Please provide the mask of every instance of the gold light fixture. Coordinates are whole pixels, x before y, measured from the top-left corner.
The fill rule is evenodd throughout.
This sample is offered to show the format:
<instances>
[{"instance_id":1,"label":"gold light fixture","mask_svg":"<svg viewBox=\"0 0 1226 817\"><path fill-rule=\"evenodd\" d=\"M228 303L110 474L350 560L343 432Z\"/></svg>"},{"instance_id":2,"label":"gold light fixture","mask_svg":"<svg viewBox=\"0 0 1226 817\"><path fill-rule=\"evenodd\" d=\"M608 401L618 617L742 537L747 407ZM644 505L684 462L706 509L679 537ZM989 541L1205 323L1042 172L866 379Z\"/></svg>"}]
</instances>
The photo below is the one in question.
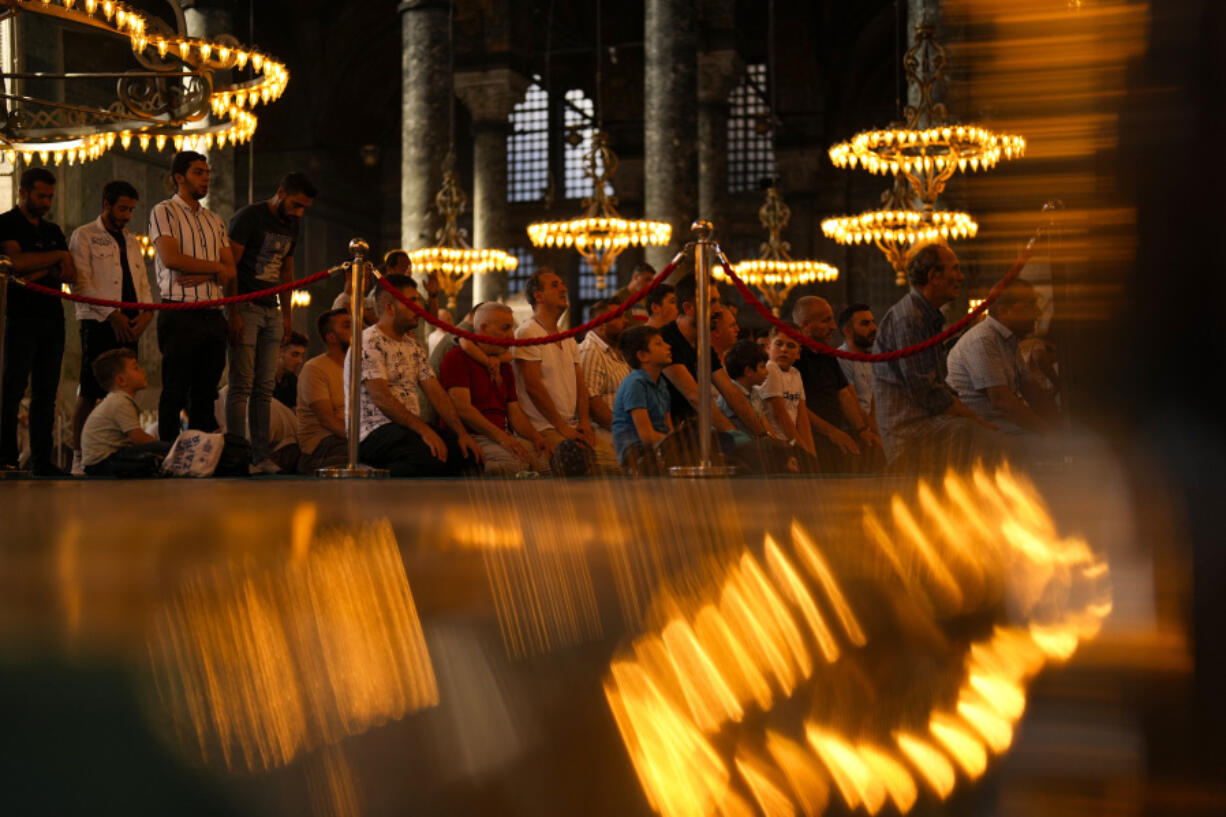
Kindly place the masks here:
<instances>
[{"instance_id":1,"label":"gold light fixture","mask_svg":"<svg viewBox=\"0 0 1226 817\"><path fill-rule=\"evenodd\" d=\"M760 246L760 258L741 261L734 265L734 273L745 282L759 289L775 314L779 316L790 292L795 286L818 282L831 282L838 278L838 269L824 262L807 260L793 260L790 255L790 244L781 238L782 231L790 221L790 211L777 186L773 185L767 190L766 201L759 211L760 221L768 233L768 240ZM727 276L718 264L712 272L718 280L725 280Z\"/></svg>"},{"instance_id":2,"label":"gold light fixture","mask_svg":"<svg viewBox=\"0 0 1226 817\"><path fill-rule=\"evenodd\" d=\"M103 108L8 93L7 117L0 121L0 150L10 162L19 157L47 165L72 164L96 159L119 143L124 150L136 145L143 150L186 149L205 150L249 141L258 123L250 108L277 100L285 90L289 75L283 63L239 43L228 34L211 40L176 35L161 20L112 0L0 0L0 18L23 11L53 17L110 35L127 38L137 61L147 70L120 74L116 100ZM250 64L251 78L219 86L213 82L217 70L244 71ZM41 74L40 78L64 81L95 78L93 74ZM221 121L213 126L198 127L210 112ZM117 76L99 73L98 78Z\"/></svg>"},{"instance_id":3,"label":"gold light fixture","mask_svg":"<svg viewBox=\"0 0 1226 817\"><path fill-rule=\"evenodd\" d=\"M457 299L464 283L475 274L512 271L518 266L517 258L503 251L495 249L474 249L465 242L457 225L458 216L467 208L467 197L460 186L454 169L455 157L450 152L445 160L442 186L435 197L436 209L443 219L443 225L436 233L436 245L411 251L409 255L414 271L422 275L437 274L440 289L448 298L447 308L454 311L457 307Z\"/></svg>"},{"instance_id":4,"label":"gold light fixture","mask_svg":"<svg viewBox=\"0 0 1226 817\"><path fill-rule=\"evenodd\" d=\"M617 156L609 146L607 134L597 129L591 136L591 149L585 158L585 171L593 184L593 194L583 202L585 212L581 218L565 221L532 223L527 229L532 244L537 247L574 247L595 271L597 289L604 290L606 277L619 255L630 246L666 246L671 238L671 225L664 222L622 218L615 209L617 198L606 191L611 187L618 163Z\"/></svg>"},{"instance_id":5,"label":"gold light fixture","mask_svg":"<svg viewBox=\"0 0 1226 817\"><path fill-rule=\"evenodd\" d=\"M824 235L844 245L874 242L896 271L896 284L905 285L905 261L911 246L934 240L952 240L974 237L979 227L968 213L936 210L936 202L954 172L989 170L1001 161L1023 156L1026 145L1024 137L997 133L979 126L950 124L945 104L933 100L933 88L943 79L947 59L944 49L935 40L933 25L926 23L917 24L914 43L904 58L909 87L918 91L918 104L904 108L904 126L860 133L849 141L834 145L828 153L835 167L853 169L857 166L877 175L894 175L895 185L883 195L884 208L851 217L830 218L821 222ZM923 204L920 210L910 207L912 194Z\"/></svg>"}]
</instances>

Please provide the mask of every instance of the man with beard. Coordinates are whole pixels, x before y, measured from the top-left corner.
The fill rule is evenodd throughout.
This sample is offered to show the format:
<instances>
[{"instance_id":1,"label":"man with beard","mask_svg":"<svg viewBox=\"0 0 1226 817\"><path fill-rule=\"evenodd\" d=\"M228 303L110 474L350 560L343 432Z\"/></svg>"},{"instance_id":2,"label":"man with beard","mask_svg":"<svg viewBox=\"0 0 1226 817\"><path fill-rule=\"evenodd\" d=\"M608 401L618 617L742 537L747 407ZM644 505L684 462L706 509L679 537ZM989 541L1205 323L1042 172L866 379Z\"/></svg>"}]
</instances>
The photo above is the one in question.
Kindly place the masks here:
<instances>
[{"instance_id":1,"label":"man with beard","mask_svg":"<svg viewBox=\"0 0 1226 817\"><path fill-rule=\"evenodd\" d=\"M836 358L816 352L805 347L797 364L804 386L805 399L819 462L824 472L859 473L875 470L883 465L880 440L860 406L855 387L850 384ZM836 325L832 308L826 300L816 296L803 296L793 307L792 318L803 334L828 346L833 341Z\"/></svg>"},{"instance_id":2,"label":"man with beard","mask_svg":"<svg viewBox=\"0 0 1226 817\"><path fill-rule=\"evenodd\" d=\"M854 303L841 310L838 319L838 326L845 342L839 347L840 351L856 352L866 354L870 353L877 334L877 327L873 313L867 304ZM874 433L879 433L877 429L875 407L875 388L871 362L850 360L839 358L839 365L849 383L854 387L861 409Z\"/></svg>"},{"instance_id":3,"label":"man with beard","mask_svg":"<svg viewBox=\"0 0 1226 817\"><path fill-rule=\"evenodd\" d=\"M101 299L130 302L151 302L150 287L142 248L137 238L126 230L139 198L137 190L128 182L116 179L104 186L100 218L76 228L68 243L77 271L77 279L72 288L74 293ZM153 311L123 310L78 303L74 307L79 322L82 357L78 397L73 418L73 436L74 442L73 475L84 475L81 459L81 436L86 420L95 407L108 393L99 383L93 373L93 363L102 353L123 347L136 354L140 337L152 320Z\"/></svg>"},{"instance_id":4,"label":"man with beard","mask_svg":"<svg viewBox=\"0 0 1226 817\"><path fill-rule=\"evenodd\" d=\"M946 382L947 364L945 348L938 345L899 359L874 363L877 414L887 459L892 468L905 467L926 470L939 470L949 465L965 466L986 455L1000 453L1003 439L995 427L964 404ZM964 278L957 256L950 248L937 242L917 247L907 263L907 277L912 290L890 308L882 320L873 351L886 353L914 346L941 332L946 321L939 308L957 298Z\"/></svg>"},{"instance_id":5,"label":"man with beard","mask_svg":"<svg viewBox=\"0 0 1226 817\"><path fill-rule=\"evenodd\" d=\"M35 475L58 476L64 473L52 463L52 434L64 341L64 313L58 299L30 292L18 286L8 286L3 368L3 404L0 408L0 469L18 466L17 428L19 407L28 383L30 388L29 422L31 454L28 467ZM43 219L52 206L57 179L44 168L29 168L20 177L17 206L0 217L0 248L12 260L16 277L53 287L75 281L76 269L60 227Z\"/></svg>"},{"instance_id":6,"label":"man with beard","mask_svg":"<svg viewBox=\"0 0 1226 817\"><path fill-rule=\"evenodd\" d=\"M344 361L352 339L352 318L345 309L334 309L320 315L317 324L318 335L327 348L324 353L305 362L299 374L296 413L300 451L298 473L310 475L321 468L347 465L347 443L348 431L345 421L345 382L342 377Z\"/></svg>"},{"instance_id":7,"label":"man with beard","mask_svg":"<svg viewBox=\"0 0 1226 817\"><path fill-rule=\"evenodd\" d=\"M275 386L279 350L292 335L291 291L228 307L229 353L229 388L226 406L226 426L229 433L242 436L244 427L251 445L252 470L262 473L276 473L279 469L269 458L270 404ZM229 225L229 237L237 268L236 290L241 294L263 290L294 279L293 251L298 237L300 220L317 195L317 189L303 173L291 172L282 179L273 197L244 207L235 214ZM287 403L292 407L297 395Z\"/></svg>"},{"instance_id":8,"label":"man with beard","mask_svg":"<svg viewBox=\"0 0 1226 817\"><path fill-rule=\"evenodd\" d=\"M156 249L155 266L162 301L170 303L196 303L221 298L237 275L224 219L201 205L209 190L210 172L206 157L191 150L175 154L170 172L177 189L176 195L155 205L150 212L149 235ZM186 408L190 427L212 433L219 427L214 412L219 380L226 364L227 323L220 307L161 312L158 318L158 342L162 357L162 390L159 402L159 438L171 443L180 431L180 412Z\"/></svg>"},{"instance_id":9,"label":"man with beard","mask_svg":"<svg viewBox=\"0 0 1226 817\"><path fill-rule=\"evenodd\" d=\"M588 333L578 348L579 360L588 394L589 410L598 439L602 439L605 444L598 446L597 451L613 449L612 426L612 409L615 396L622 381L631 371L630 366L622 357L618 346L620 339L627 326L628 318L624 314L597 327ZM599 317L616 308L623 302L615 295L592 304L589 314L591 318Z\"/></svg>"},{"instance_id":10,"label":"man with beard","mask_svg":"<svg viewBox=\"0 0 1226 817\"><path fill-rule=\"evenodd\" d=\"M360 352L360 397L358 407L346 403L346 412L359 411L359 456L362 463L388 469L393 477L451 476L480 473L483 461L482 452L462 423L455 408L428 364L425 351L413 336L418 324L418 316L382 286L377 297L379 321L361 332L360 346L352 347L345 360L342 382L347 383L355 352ZM392 274L384 280L405 297L420 303L416 282L408 275ZM441 421L437 430L422 420L416 386L420 387Z\"/></svg>"}]
</instances>

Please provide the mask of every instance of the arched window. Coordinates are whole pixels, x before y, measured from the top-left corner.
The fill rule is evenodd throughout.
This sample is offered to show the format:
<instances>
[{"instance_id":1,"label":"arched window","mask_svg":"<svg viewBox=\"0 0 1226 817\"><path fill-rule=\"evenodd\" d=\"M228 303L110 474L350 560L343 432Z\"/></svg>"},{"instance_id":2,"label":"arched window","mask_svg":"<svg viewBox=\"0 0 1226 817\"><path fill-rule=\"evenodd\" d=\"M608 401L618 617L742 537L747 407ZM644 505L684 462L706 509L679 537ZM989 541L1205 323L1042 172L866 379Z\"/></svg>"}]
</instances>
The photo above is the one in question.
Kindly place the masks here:
<instances>
[{"instance_id":1,"label":"arched window","mask_svg":"<svg viewBox=\"0 0 1226 817\"><path fill-rule=\"evenodd\" d=\"M590 196L593 191L593 184L585 169L586 158L591 149L592 137L595 131L594 112L593 102L579 89L572 89L565 94L564 121L565 134L564 151L564 198L582 198Z\"/></svg>"},{"instance_id":2,"label":"arched window","mask_svg":"<svg viewBox=\"0 0 1226 817\"><path fill-rule=\"evenodd\" d=\"M524 100L515 106L509 117L510 133L507 138L508 183L508 201L513 202L538 200L543 198L548 184L549 155L548 140L549 106L548 93L534 82L528 89Z\"/></svg>"},{"instance_id":3,"label":"arched window","mask_svg":"<svg viewBox=\"0 0 1226 817\"><path fill-rule=\"evenodd\" d=\"M729 96L728 145L728 192L758 191L761 187L762 179L775 176L775 159L770 130L770 113L767 101L767 72L765 64L754 64L747 67L745 76Z\"/></svg>"},{"instance_id":4,"label":"arched window","mask_svg":"<svg viewBox=\"0 0 1226 817\"><path fill-rule=\"evenodd\" d=\"M507 284L507 296L514 295L523 290L526 282L536 270L536 264L532 249L525 247L511 247L507 251L518 260L518 267L508 273Z\"/></svg>"}]
</instances>

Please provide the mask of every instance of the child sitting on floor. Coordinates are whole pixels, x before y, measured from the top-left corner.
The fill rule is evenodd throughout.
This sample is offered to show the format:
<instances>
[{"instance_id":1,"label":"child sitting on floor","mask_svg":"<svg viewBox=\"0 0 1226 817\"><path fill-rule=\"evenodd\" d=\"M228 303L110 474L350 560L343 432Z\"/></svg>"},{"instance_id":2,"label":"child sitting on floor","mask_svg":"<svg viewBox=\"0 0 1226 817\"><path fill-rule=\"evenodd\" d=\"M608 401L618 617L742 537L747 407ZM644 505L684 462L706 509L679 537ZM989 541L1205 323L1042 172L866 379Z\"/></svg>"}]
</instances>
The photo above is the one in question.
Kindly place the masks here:
<instances>
[{"instance_id":1,"label":"child sitting on floor","mask_svg":"<svg viewBox=\"0 0 1226 817\"><path fill-rule=\"evenodd\" d=\"M662 371L672 363L671 351L658 328L642 325L625 330L618 346L631 371L621 382L614 399L611 428L614 446L620 464L633 473L655 473L660 469L655 452L656 448L673 430L670 414L670 391L661 376Z\"/></svg>"},{"instance_id":2,"label":"child sitting on floor","mask_svg":"<svg viewBox=\"0 0 1226 817\"><path fill-rule=\"evenodd\" d=\"M766 380L755 389L762 401L766 418L773 433L814 457L815 451L805 400L805 395L801 374L793 365L800 356L800 345L776 326L772 326L768 351L770 359L766 367Z\"/></svg>"},{"instance_id":3,"label":"child sitting on floor","mask_svg":"<svg viewBox=\"0 0 1226 817\"><path fill-rule=\"evenodd\" d=\"M96 358L92 365L97 382L109 392L90 415L83 428L81 442L84 471L89 476L154 476L161 461L169 451L171 443L159 441L143 430L140 423L140 411L135 399L136 393L147 386L146 374L129 348L118 348L103 353Z\"/></svg>"}]
</instances>

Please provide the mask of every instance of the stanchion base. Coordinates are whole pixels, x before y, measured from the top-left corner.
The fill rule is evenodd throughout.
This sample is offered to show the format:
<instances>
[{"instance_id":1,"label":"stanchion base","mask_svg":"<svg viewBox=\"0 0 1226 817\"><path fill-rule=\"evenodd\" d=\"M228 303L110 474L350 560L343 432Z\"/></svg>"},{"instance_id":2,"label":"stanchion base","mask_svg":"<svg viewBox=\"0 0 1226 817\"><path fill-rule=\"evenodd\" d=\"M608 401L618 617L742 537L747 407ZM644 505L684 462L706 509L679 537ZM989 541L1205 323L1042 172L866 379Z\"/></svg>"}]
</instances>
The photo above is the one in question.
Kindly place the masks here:
<instances>
[{"instance_id":1,"label":"stanchion base","mask_svg":"<svg viewBox=\"0 0 1226 817\"><path fill-rule=\"evenodd\" d=\"M372 468L368 466L360 465L356 467L343 467L323 468L316 470L316 477L324 479L380 479L390 477L390 472L386 469Z\"/></svg>"},{"instance_id":2,"label":"stanchion base","mask_svg":"<svg viewBox=\"0 0 1226 817\"><path fill-rule=\"evenodd\" d=\"M737 470L735 466L705 464L694 466L674 466L669 469L670 476L681 478L710 478L729 477L735 475Z\"/></svg>"},{"instance_id":3,"label":"stanchion base","mask_svg":"<svg viewBox=\"0 0 1226 817\"><path fill-rule=\"evenodd\" d=\"M31 477L31 472L27 470L11 469L0 469L0 481L13 480L23 480Z\"/></svg>"}]
</instances>

